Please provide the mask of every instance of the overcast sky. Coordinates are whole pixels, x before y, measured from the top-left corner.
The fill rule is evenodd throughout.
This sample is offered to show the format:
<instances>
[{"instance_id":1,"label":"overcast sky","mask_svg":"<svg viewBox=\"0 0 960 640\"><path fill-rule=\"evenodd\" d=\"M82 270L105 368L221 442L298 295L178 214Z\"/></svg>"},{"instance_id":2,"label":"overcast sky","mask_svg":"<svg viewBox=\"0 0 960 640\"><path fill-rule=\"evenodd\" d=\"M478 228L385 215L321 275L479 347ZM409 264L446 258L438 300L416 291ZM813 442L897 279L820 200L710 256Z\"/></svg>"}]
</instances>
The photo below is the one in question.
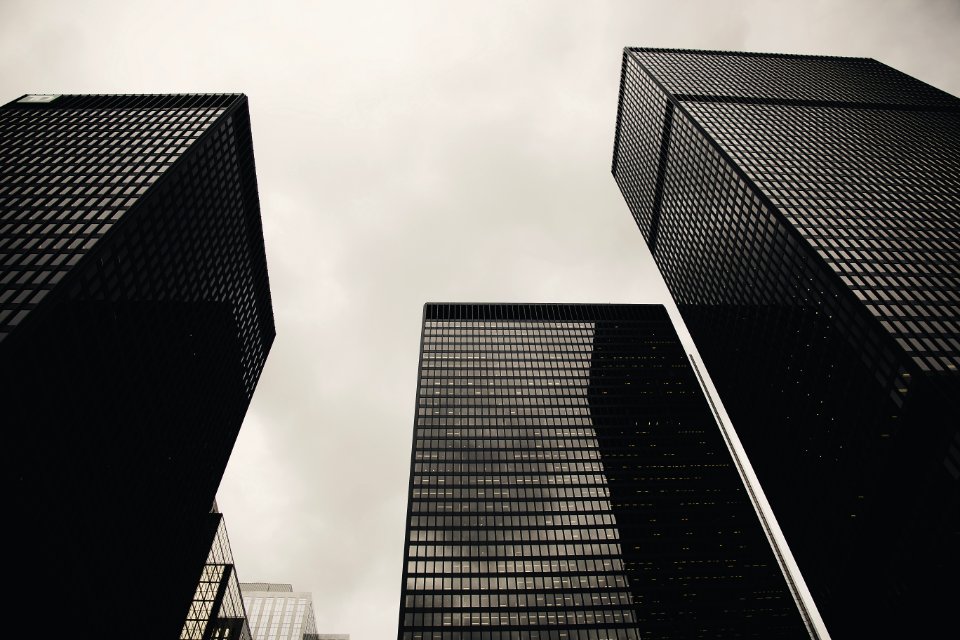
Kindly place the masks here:
<instances>
[{"instance_id":1,"label":"overcast sky","mask_svg":"<svg viewBox=\"0 0 960 640\"><path fill-rule=\"evenodd\" d=\"M396 636L421 311L424 301L669 303L669 297L610 174L621 52L625 45L871 56L956 95L960 93L960 1L734 2L490 1L180 2L0 0L0 102L29 93L244 92L249 96L266 247L278 334L219 492L241 580L285 582L313 593L319 632L350 633L353 640L377 640Z\"/></svg>"}]
</instances>

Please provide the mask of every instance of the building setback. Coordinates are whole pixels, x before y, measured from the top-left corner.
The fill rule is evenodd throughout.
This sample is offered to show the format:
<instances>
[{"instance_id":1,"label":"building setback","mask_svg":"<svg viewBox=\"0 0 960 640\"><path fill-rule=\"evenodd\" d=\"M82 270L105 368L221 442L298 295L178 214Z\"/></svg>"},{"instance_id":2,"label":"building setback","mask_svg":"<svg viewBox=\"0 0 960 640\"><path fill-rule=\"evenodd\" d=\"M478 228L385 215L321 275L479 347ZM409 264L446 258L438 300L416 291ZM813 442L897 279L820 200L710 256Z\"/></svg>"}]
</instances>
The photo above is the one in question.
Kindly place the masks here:
<instances>
[{"instance_id":1,"label":"building setback","mask_svg":"<svg viewBox=\"0 0 960 640\"><path fill-rule=\"evenodd\" d=\"M631 48L624 51L612 172L690 331L829 630L838 637L907 637L951 624L956 588L944 588L944 576L957 576L960 541L960 409L960 284L960 100L871 59Z\"/></svg>"},{"instance_id":2,"label":"building setback","mask_svg":"<svg viewBox=\"0 0 960 640\"><path fill-rule=\"evenodd\" d=\"M634 639L717 637L805 638L807 630L716 422L664 308L652 305L426 304L424 310L398 640Z\"/></svg>"},{"instance_id":3,"label":"building setback","mask_svg":"<svg viewBox=\"0 0 960 640\"><path fill-rule=\"evenodd\" d=\"M83 637L136 629L136 635L168 639L180 633L210 548L210 507L275 333L265 258L246 96L214 95L25 96L0 108L0 371L7 453L10 534L14 537L11 576L20 587L14 606L26 620L49 617L49 603L32 596L56 585L70 593L56 604L58 619L70 621L70 633Z\"/></svg>"}]
</instances>

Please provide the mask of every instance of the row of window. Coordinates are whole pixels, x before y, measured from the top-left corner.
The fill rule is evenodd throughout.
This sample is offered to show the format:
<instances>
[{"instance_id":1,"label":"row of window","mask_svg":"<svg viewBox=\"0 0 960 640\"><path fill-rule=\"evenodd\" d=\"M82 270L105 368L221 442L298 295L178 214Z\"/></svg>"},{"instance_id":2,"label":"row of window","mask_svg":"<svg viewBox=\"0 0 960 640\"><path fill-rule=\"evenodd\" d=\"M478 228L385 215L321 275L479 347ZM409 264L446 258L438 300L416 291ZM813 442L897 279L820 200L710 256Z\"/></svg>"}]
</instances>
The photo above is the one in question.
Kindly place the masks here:
<instances>
[{"instance_id":1,"label":"row of window","mask_svg":"<svg viewBox=\"0 0 960 640\"><path fill-rule=\"evenodd\" d=\"M590 408L586 406L554 406L548 405L536 407L529 405L506 403L508 404L481 404L469 405L465 403L461 406L454 402L438 403L436 409L428 406L420 406L417 411L417 416L443 415L452 416L456 415L469 416L549 416L553 417L568 416L590 416Z\"/></svg>"},{"instance_id":2,"label":"row of window","mask_svg":"<svg viewBox=\"0 0 960 640\"><path fill-rule=\"evenodd\" d=\"M558 513L554 514L521 514L499 515L411 515L410 528L429 527L458 527L475 528L482 527L531 528L593 526L610 526L616 524L613 515L609 513Z\"/></svg>"},{"instance_id":3,"label":"row of window","mask_svg":"<svg viewBox=\"0 0 960 640\"><path fill-rule=\"evenodd\" d=\"M563 474L574 473L602 473L604 469L602 463L598 462L563 462L519 463L515 462L501 463L490 462L480 463L414 463L413 473L469 474L478 473L489 474L542 473L559 473Z\"/></svg>"},{"instance_id":4,"label":"row of window","mask_svg":"<svg viewBox=\"0 0 960 640\"><path fill-rule=\"evenodd\" d=\"M472 576L419 576L406 578L405 587L406 591L456 591L461 592L535 590L560 590L565 591L578 590L616 589L627 590L627 578L621 573L602 575L582 575L570 574L566 575Z\"/></svg>"},{"instance_id":5,"label":"row of window","mask_svg":"<svg viewBox=\"0 0 960 640\"><path fill-rule=\"evenodd\" d=\"M597 460L601 458L599 451L595 449L569 450L559 449L551 450L516 450L508 451L486 450L465 450L461 451L443 450L435 450L415 451L414 460L421 461L522 461L535 460L552 461L575 460ZM569 425L578 423L575 419L558 419L545 418L529 420L537 420L539 424L558 424ZM472 424L505 424L504 419L492 419L488 420L476 419ZM444 424L444 419L439 419L435 424ZM582 424L590 424L585 418ZM429 419L424 419L429 423Z\"/></svg>"},{"instance_id":6,"label":"row of window","mask_svg":"<svg viewBox=\"0 0 960 640\"><path fill-rule=\"evenodd\" d=\"M436 335L427 335L423 336L424 351L432 351L438 348L459 347L467 347L477 345L507 345L536 346L544 351L569 349L573 346L593 345L593 337L584 335L575 335L569 338L566 334L550 335L532 335L528 332L519 332L514 335L494 336L483 334L474 334L450 336L444 334Z\"/></svg>"},{"instance_id":7,"label":"row of window","mask_svg":"<svg viewBox=\"0 0 960 640\"><path fill-rule=\"evenodd\" d=\"M551 475L475 475L436 475L428 476L414 475L412 485L463 486L506 485L510 486L533 485L562 485L577 486L606 485L606 478L602 475Z\"/></svg>"},{"instance_id":8,"label":"row of window","mask_svg":"<svg viewBox=\"0 0 960 640\"><path fill-rule=\"evenodd\" d=\"M615 624L636 623L635 613L627 609L594 610L590 609L568 609L563 611L470 611L418 612L409 612L404 614L404 625L408 627L478 626L574 625Z\"/></svg>"},{"instance_id":9,"label":"row of window","mask_svg":"<svg viewBox=\"0 0 960 640\"><path fill-rule=\"evenodd\" d=\"M525 557L594 556L615 556L621 553L620 544L593 543L595 544L557 544L543 545L531 544L509 545L496 544L482 545L410 545L407 550L409 558L469 558L473 557L494 558Z\"/></svg>"},{"instance_id":10,"label":"row of window","mask_svg":"<svg viewBox=\"0 0 960 640\"><path fill-rule=\"evenodd\" d=\"M414 488L411 493L411 498L416 500L429 499L445 499L449 500L464 499L491 499L508 500L570 498L609 498L609 490L605 487L589 486L587 487L551 487L547 488L533 487L505 488L448 488L428 489Z\"/></svg>"},{"instance_id":11,"label":"row of window","mask_svg":"<svg viewBox=\"0 0 960 640\"><path fill-rule=\"evenodd\" d=\"M425 367L421 373L420 382L422 386L449 384L466 384L466 378L507 378L506 383L517 382L519 378L574 378L584 380L589 379L590 373L590 367L574 368L570 366L558 367L492 367L481 368L473 366L460 368L444 367ZM565 382L558 381L554 384L569 384L569 381ZM534 381L534 384L546 384L546 381L540 382Z\"/></svg>"},{"instance_id":12,"label":"row of window","mask_svg":"<svg viewBox=\"0 0 960 640\"><path fill-rule=\"evenodd\" d=\"M460 630L452 631L428 630L404 631L401 635L401 640L639 640L640 636L636 628L601 628L594 626L588 629L535 629L520 631L492 631L488 629L472 631Z\"/></svg>"},{"instance_id":13,"label":"row of window","mask_svg":"<svg viewBox=\"0 0 960 640\"><path fill-rule=\"evenodd\" d=\"M546 529L451 529L447 530L413 529L409 532L410 542L441 542L454 543L463 541L475 543L480 542L542 542L567 541L600 542L607 540L617 540L619 536L617 529L613 528L564 528L557 527ZM411 547L410 555L420 554ZM552 553L545 555L556 555Z\"/></svg>"},{"instance_id":14,"label":"row of window","mask_svg":"<svg viewBox=\"0 0 960 640\"><path fill-rule=\"evenodd\" d=\"M442 318L444 319L428 319L424 321L424 327L431 328L439 327L504 328L527 327L534 328L590 328L594 327L594 322L578 322L563 320L488 320ZM487 306L499 306L497 305L483 305Z\"/></svg>"},{"instance_id":15,"label":"row of window","mask_svg":"<svg viewBox=\"0 0 960 640\"><path fill-rule=\"evenodd\" d=\"M604 591L596 592L500 593L427 594L409 595L405 597L404 606L412 608L427 609L471 608L475 609L508 607L512 608L555 607L593 607L628 606L633 605L633 595L627 592Z\"/></svg>"},{"instance_id":16,"label":"row of window","mask_svg":"<svg viewBox=\"0 0 960 640\"><path fill-rule=\"evenodd\" d=\"M423 353L423 367L445 367L449 368L487 366L502 368L507 367L522 367L546 361L567 363L571 366L581 366L601 363L606 366L634 367L637 363L652 364L663 361L664 356L654 351L616 354L592 349L570 349L542 352L533 347L525 349L516 345L492 345L482 351L470 350L460 347L453 349L427 351Z\"/></svg>"},{"instance_id":17,"label":"row of window","mask_svg":"<svg viewBox=\"0 0 960 640\"><path fill-rule=\"evenodd\" d=\"M488 344L476 349L464 344L429 345L422 350L423 366L448 366L459 367L473 365L501 367L521 366L523 362L555 361L560 362L570 362L572 367L578 363L588 363L601 357L601 353L589 345L552 345L547 349L541 349L537 344ZM650 355L650 359L655 359L655 352Z\"/></svg>"},{"instance_id":18,"label":"row of window","mask_svg":"<svg viewBox=\"0 0 960 640\"><path fill-rule=\"evenodd\" d=\"M461 398L463 402L472 396L505 398L506 397L560 397L587 396L588 388L579 381L555 380L519 380L514 384L505 383L501 380L488 380L486 384L479 384L473 379L459 381L455 380L447 381L453 383L442 386L422 387L417 391L420 398L432 396Z\"/></svg>"},{"instance_id":19,"label":"row of window","mask_svg":"<svg viewBox=\"0 0 960 640\"><path fill-rule=\"evenodd\" d=\"M436 514L454 513L458 514L485 513L495 514L500 513L539 513L543 512L558 513L581 513L610 511L610 501L600 500L560 500L547 502L533 501L508 501L503 499L473 502L456 502L441 500L411 499L410 508L412 513L419 514L437 513Z\"/></svg>"},{"instance_id":20,"label":"row of window","mask_svg":"<svg viewBox=\"0 0 960 640\"><path fill-rule=\"evenodd\" d=\"M435 438L439 437L448 438L497 438L501 439L506 437L537 438L591 437L596 435L596 430L587 428L553 429L504 428L500 429L485 428L475 429L468 428L456 429L441 429L417 428L415 438ZM566 404L585 402L585 400L578 399L567 399ZM468 402L470 398L466 398L461 401ZM563 403L551 399L551 402Z\"/></svg>"},{"instance_id":21,"label":"row of window","mask_svg":"<svg viewBox=\"0 0 960 640\"><path fill-rule=\"evenodd\" d=\"M598 447L596 438L572 439L544 435L525 438L513 439L484 438L480 439L466 438L446 438L442 439L422 438L415 438L415 449L441 449L445 450L468 449L496 449L500 450L537 448L554 449L582 449ZM491 408L488 415L508 415ZM572 411L568 408L564 411Z\"/></svg>"},{"instance_id":22,"label":"row of window","mask_svg":"<svg viewBox=\"0 0 960 640\"><path fill-rule=\"evenodd\" d=\"M585 558L581 559L544 559L522 560L467 560L437 561L427 560L407 561L406 566L407 574L441 574L465 576L471 574L503 574L526 573L608 572L624 570L622 560L618 558Z\"/></svg>"}]
</instances>

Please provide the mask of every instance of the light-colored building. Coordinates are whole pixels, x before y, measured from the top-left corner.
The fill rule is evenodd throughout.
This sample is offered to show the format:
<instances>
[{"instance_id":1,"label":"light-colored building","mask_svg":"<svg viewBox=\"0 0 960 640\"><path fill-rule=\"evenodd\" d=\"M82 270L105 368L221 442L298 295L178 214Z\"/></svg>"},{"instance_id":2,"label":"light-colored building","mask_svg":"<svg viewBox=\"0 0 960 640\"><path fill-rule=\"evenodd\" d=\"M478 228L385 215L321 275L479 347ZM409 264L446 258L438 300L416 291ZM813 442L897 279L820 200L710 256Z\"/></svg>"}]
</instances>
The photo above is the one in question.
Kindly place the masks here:
<instances>
[{"instance_id":1,"label":"light-colored building","mask_svg":"<svg viewBox=\"0 0 960 640\"><path fill-rule=\"evenodd\" d=\"M248 615L249 624L254 640L301 640L318 637L312 603L312 595L307 592L294 592L291 584L263 583L241 583L240 588ZM335 636L318 636L324 638Z\"/></svg>"}]
</instances>

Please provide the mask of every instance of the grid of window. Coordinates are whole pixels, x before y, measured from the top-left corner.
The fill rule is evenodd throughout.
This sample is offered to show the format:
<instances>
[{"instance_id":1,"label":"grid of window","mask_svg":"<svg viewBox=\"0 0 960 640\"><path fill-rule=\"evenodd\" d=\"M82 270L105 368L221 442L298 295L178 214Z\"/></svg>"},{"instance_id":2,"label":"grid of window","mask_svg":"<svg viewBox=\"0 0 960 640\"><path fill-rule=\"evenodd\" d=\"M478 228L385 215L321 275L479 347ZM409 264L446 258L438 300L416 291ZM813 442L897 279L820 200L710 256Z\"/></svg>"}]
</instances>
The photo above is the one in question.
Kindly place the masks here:
<instances>
[{"instance_id":1,"label":"grid of window","mask_svg":"<svg viewBox=\"0 0 960 640\"><path fill-rule=\"evenodd\" d=\"M896 363L880 332L855 321L852 304L846 303L834 283L816 268L807 248L701 136L686 116L678 112L671 135L670 154L665 173L659 231L652 253L697 341L768 495L788 495L793 509L776 511L782 525L795 534L789 544L798 558L843 557L847 549L830 543L818 521L851 519L876 492L871 486L884 471L884 449L890 446L911 376ZM810 474L808 456L792 457L774 453L788 447L817 453L816 473ZM863 457L865 438L877 457ZM760 380L764 386L753 388L745 382ZM811 476L800 486L791 478ZM769 428L774 415L779 416L776 429ZM759 415L754 421L742 417L751 412ZM827 391L816 380L830 381Z\"/></svg>"},{"instance_id":2,"label":"grid of window","mask_svg":"<svg viewBox=\"0 0 960 640\"><path fill-rule=\"evenodd\" d=\"M637 638L632 597L628 590L604 476L573 471L601 471L596 435L590 424L586 400L593 335L592 323L520 322L457 322L427 321L424 331L411 495L411 544L407 551L404 629L440 629L460 630L469 627L498 629L496 637L510 638L510 631L526 628L524 637L557 638L561 627L569 638ZM560 545L554 528L574 526L579 538ZM434 638L432 631L404 631L402 638Z\"/></svg>"},{"instance_id":3,"label":"grid of window","mask_svg":"<svg viewBox=\"0 0 960 640\"><path fill-rule=\"evenodd\" d=\"M696 129L685 113L678 112L670 133L670 147L664 171L661 207L655 214L659 224L659 234L652 249L678 305L760 305L822 310L828 322L859 345L860 357L866 366L877 371L898 404L907 385L902 369L897 369L893 354L879 332L854 320L854 305L847 300L835 282L815 266L811 248L800 240L751 185L744 181Z\"/></svg>"},{"instance_id":4,"label":"grid of window","mask_svg":"<svg viewBox=\"0 0 960 640\"><path fill-rule=\"evenodd\" d=\"M23 319L62 277L169 168L225 110L209 108L145 109L43 109L0 109L0 261L3 267L0 294L0 340Z\"/></svg>"},{"instance_id":5,"label":"grid of window","mask_svg":"<svg viewBox=\"0 0 960 640\"><path fill-rule=\"evenodd\" d=\"M754 632L769 637L803 637L803 627L730 460L662 307L514 305L428 305L425 312L412 465L400 635L401 640L451 640L659 638L716 633L749 637L734 619L746 614L757 619Z\"/></svg>"},{"instance_id":6,"label":"grid of window","mask_svg":"<svg viewBox=\"0 0 960 640\"><path fill-rule=\"evenodd\" d=\"M922 370L955 371L960 363L960 176L960 114L848 109L702 103L686 105L690 113L763 191L805 241L844 282Z\"/></svg>"},{"instance_id":7,"label":"grid of window","mask_svg":"<svg viewBox=\"0 0 960 640\"><path fill-rule=\"evenodd\" d=\"M256 192L245 100L238 96L108 96L63 96L48 104L7 104L0 112L0 341L22 322L68 275L84 270L84 276L59 287L76 300L130 300L229 301L238 325L248 394L252 394L273 330ZM117 236L102 246L108 234ZM96 258L84 260L92 251Z\"/></svg>"},{"instance_id":8,"label":"grid of window","mask_svg":"<svg viewBox=\"0 0 960 640\"><path fill-rule=\"evenodd\" d=\"M614 151L613 174L688 325L828 626L842 633L865 633L862 621L879 601L894 614L884 624L906 631L939 598L931 568L949 555L958 528L958 475L948 447L958 438L955 399L960 397L960 288L960 161L960 103L954 98L871 60L628 48L625 52L623 85ZM633 133L651 122L664 122L660 141ZM636 188L637 176L645 176L654 193ZM646 94L652 91L668 102L666 110Z\"/></svg>"}]
</instances>

